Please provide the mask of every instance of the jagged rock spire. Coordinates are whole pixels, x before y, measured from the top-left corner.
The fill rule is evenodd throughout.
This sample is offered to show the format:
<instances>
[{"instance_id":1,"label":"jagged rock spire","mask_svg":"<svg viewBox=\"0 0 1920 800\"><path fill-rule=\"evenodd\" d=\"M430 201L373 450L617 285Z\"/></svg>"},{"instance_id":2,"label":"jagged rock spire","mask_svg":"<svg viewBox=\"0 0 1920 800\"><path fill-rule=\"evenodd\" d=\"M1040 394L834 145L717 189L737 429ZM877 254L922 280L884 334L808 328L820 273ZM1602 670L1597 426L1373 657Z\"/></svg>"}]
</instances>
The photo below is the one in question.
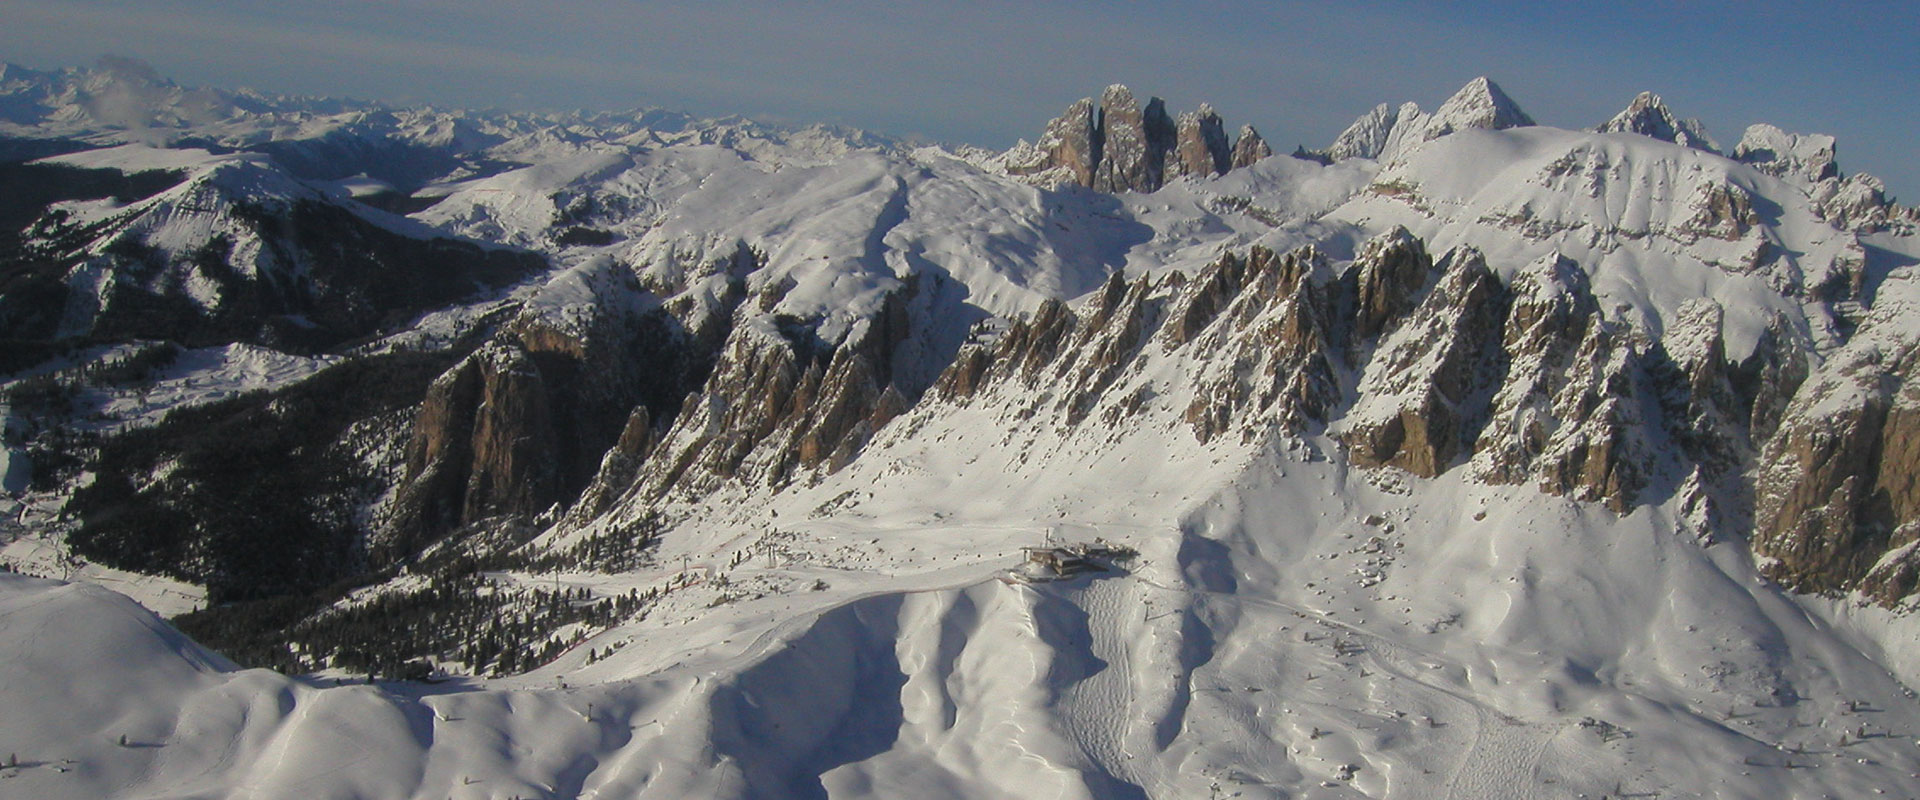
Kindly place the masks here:
<instances>
[{"instance_id":1,"label":"jagged rock spire","mask_svg":"<svg viewBox=\"0 0 1920 800\"><path fill-rule=\"evenodd\" d=\"M1250 126L1243 130L1238 144L1230 144L1221 117L1207 104L1174 120L1159 97L1149 97L1143 106L1129 87L1117 83L1106 88L1097 102L1089 97L1071 104L1063 115L1051 121L1037 144L1020 143L1002 158L1008 173L1037 182L1069 182L1102 191L1155 191L1174 177L1217 175L1264 158L1272 152Z\"/></svg>"},{"instance_id":2,"label":"jagged rock spire","mask_svg":"<svg viewBox=\"0 0 1920 800\"><path fill-rule=\"evenodd\" d=\"M1143 109L1129 88L1116 83L1105 90L1101 102L1103 143L1101 156L1093 178L1093 188L1102 191L1154 191L1163 184L1166 155L1173 148L1176 132L1160 98L1151 96Z\"/></svg>"},{"instance_id":3,"label":"jagged rock spire","mask_svg":"<svg viewBox=\"0 0 1920 800\"><path fill-rule=\"evenodd\" d=\"M1176 126L1176 145L1170 156L1165 173L1167 177L1190 175L1206 176L1223 174L1232 168L1232 155L1222 120L1210 105L1202 104L1197 112L1182 114Z\"/></svg>"},{"instance_id":4,"label":"jagged rock spire","mask_svg":"<svg viewBox=\"0 0 1920 800\"><path fill-rule=\"evenodd\" d=\"M1273 151L1250 123L1241 129L1232 149L1230 169L1238 169L1248 166L1272 155Z\"/></svg>"}]
</instances>

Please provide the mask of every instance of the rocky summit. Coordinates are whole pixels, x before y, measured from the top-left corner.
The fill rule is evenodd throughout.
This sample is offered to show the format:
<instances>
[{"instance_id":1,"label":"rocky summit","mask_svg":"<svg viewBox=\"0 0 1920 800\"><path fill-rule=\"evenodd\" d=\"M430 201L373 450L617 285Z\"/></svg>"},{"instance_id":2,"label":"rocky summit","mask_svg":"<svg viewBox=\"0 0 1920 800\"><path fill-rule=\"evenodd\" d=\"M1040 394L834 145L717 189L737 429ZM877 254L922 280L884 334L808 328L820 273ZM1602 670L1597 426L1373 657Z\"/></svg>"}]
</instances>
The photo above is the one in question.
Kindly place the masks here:
<instances>
[{"instance_id":1,"label":"rocky summit","mask_svg":"<svg viewBox=\"0 0 1920 800\"><path fill-rule=\"evenodd\" d=\"M1077 102L1008 152L903 143L869 133L664 113L541 114L423 109L179 86L130 61L90 69L0 71L0 392L5 418L0 566L0 795L28 797L1865 797L1919 792L1920 653L1920 216L1871 175L1844 172L1836 140L1757 124L1727 150L1649 91L1591 129L1541 124L1493 81L1477 78L1429 112L1412 102L1374 105L1328 144L1284 157L1208 105L1184 113L1118 84Z\"/></svg>"}]
</instances>

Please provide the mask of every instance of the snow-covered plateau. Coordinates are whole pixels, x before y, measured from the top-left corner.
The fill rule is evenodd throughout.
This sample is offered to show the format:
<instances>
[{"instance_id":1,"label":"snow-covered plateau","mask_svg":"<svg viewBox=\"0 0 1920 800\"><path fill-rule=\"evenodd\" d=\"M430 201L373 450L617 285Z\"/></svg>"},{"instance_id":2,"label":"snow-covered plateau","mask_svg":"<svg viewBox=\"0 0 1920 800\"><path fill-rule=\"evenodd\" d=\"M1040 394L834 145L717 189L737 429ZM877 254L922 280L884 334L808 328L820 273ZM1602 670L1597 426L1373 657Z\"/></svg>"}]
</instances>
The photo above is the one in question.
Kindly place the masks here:
<instances>
[{"instance_id":1,"label":"snow-covered plateau","mask_svg":"<svg viewBox=\"0 0 1920 800\"><path fill-rule=\"evenodd\" d=\"M1232 140L1212 108L1177 116L1119 86L1079 102L1007 154L665 113L545 115L417 109L181 87L119 62L94 70L0 70L0 393L5 435L0 536L0 798L1845 798L1920 797L1920 382L1920 218L1870 176L1841 173L1832 138L1754 126L1730 152L1648 93L1593 130L1540 126L1492 82L1478 78L1436 109L1380 105L1324 150L1274 156L1249 126Z\"/></svg>"}]
</instances>

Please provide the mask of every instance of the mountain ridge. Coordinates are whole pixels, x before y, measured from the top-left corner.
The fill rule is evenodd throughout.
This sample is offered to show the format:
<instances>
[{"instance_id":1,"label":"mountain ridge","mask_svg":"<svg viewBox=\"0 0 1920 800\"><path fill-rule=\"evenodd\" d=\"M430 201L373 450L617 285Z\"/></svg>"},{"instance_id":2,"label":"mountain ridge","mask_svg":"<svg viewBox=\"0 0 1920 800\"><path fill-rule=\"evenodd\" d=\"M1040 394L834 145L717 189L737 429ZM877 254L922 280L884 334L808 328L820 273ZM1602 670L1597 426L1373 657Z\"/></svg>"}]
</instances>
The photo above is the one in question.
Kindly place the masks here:
<instances>
[{"instance_id":1,"label":"mountain ridge","mask_svg":"<svg viewBox=\"0 0 1920 800\"><path fill-rule=\"evenodd\" d=\"M0 725L0 750L73 752L74 782L41 757L14 777L48 796L130 796L317 785L394 798L490 791L651 796L1111 795L1442 796L1638 790L1754 797L1906 786L1920 759L1889 732L1914 720L1916 554L1909 374L1919 239L1913 214L1834 166L1832 140L1759 130L1726 156L1699 146L1652 95L1593 132L1538 126L1493 82L1476 79L1430 115L1409 104L1370 112L1326 151L1276 157L1206 108L1178 116L1118 85L1069 107L1039 143L998 155L693 122L686 137L631 121L585 132L431 114L376 134L446 156L409 181L331 173L369 163L330 120L296 149L314 160L125 144L42 160L53 199L26 211L14 253L86 306L86 275L158 287L112 311L153 330L22 334L46 355L8 377L9 462L31 463L32 485L12 498L2 564L114 583L245 661L308 677L198 667L36 739L53 675L29 668L0 688L28 722ZM301 350L274 339L193 342L162 313L202 275L278 276L288 241L354 241L298 215L301 202L397 238L329 288L359 293L372 324ZM511 272L429 301L384 298L361 282L420 275L423 261L406 248L511 260ZM102 615L115 600L7 577L0 602ZM0 615L0 637L75 662L85 638L45 638L37 613ZM1078 541L1133 554L1091 574L1050 574ZM183 174L146 198L99 181L161 167ZM96 632L137 649L176 639L157 624ZM219 200L259 192L257 224L227 225ZM141 771L121 732L186 769ZM332 685L440 673L452 684ZM124 667L100 660L88 680L115 681ZM338 730L386 747L348 748Z\"/></svg>"}]
</instances>

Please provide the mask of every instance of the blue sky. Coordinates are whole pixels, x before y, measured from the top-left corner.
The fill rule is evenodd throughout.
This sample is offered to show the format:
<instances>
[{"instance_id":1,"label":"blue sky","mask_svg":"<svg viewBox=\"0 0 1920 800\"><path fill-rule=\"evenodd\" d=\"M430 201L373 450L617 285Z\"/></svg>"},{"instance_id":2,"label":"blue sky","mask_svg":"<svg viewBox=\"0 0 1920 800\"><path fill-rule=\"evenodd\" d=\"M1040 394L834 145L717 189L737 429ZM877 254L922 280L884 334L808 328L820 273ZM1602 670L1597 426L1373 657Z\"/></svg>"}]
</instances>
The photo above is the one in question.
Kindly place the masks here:
<instances>
[{"instance_id":1,"label":"blue sky","mask_svg":"<svg viewBox=\"0 0 1920 800\"><path fill-rule=\"evenodd\" d=\"M1067 103L1117 81L1165 99L1177 111L1210 100L1233 128L1251 121L1279 149L1325 145L1351 120L1379 102L1415 101L1430 109L1477 74L1492 77L1542 124L1585 128L1607 119L1641 90L1656 90L1680 115L1701 118L1727 147L1754 121L1839 137L1842 168L1879 174L1898 197L1920 201L1915 135L1920 129L1920 21L1911 3L1665 2L1572 3L1226 2L835 2L524 0L277 0L265 3L222 0L3 0L0 59L40 68L87 64L108 52L143 59L181 83L465 106L616 109L644 105L799 122L825 121L998 148L1034 134Z\"/></svg>"}]
</instances>

